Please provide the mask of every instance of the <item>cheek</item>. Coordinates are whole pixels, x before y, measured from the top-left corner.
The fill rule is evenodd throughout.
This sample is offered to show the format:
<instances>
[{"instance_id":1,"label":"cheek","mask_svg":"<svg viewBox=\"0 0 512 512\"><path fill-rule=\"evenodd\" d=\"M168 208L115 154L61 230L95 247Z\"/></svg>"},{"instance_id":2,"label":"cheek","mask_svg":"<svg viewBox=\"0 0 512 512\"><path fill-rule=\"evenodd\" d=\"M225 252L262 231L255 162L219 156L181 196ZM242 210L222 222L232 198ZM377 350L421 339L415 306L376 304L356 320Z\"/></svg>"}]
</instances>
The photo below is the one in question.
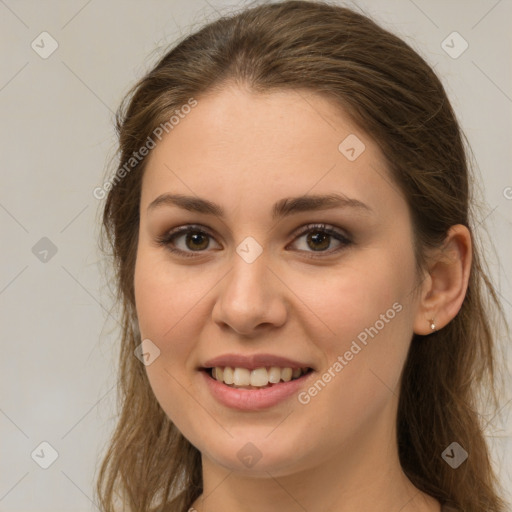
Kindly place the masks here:
<instances>
[{"instance_id":1,"label":"cheek","mask_svg":"<svg viewBox=\"0 0 512 512\"><path fill-rule=\"evenodd\" d=\"M413 259L403 255L398 259L393 252L375 251L374 253L355 258L325 273L325 278L320 274L294 280L294 292L308 308L303 317L307 315L310 328L315 324L317 331L312 340L321 338L323 351L330 353L348 350L352 340L359 338L363 342L368 329L376 326L380 335L402 332L407 322L403 322L411 298L410 294L414 280L414 270Z\"/></svg>"},{"instance_id":2,"label":"cheek","mask_svg":"<svg viewBox=\"0 0 512 512\"><path fill-rule=\"evenodd\" d=\"M194 308L204 295L208 285L207 279L191 279L185 270L175 270L166 258L164 252L151 251L143 248L138 251L134 280L136 309L142 336L155 340L161 344L160 349L165 349L164 339L180 339L179 333L183 331L188 316L195 315L200 308Z\"/></svg>"},{"instance_id":3,"label":"cheek","mask_svg":"<svg viewBox=\"0 0 512 512\"><path fill-rule=\"evenodd\" d=\"M136 310L142 340L149 339L159 350L159 356L149 365L145 367L150 382L156 396L160 403L166 402L165 411L174 409L172 403L179 402L181 388L179 384L183 379L189 355L193 347L193 338L197 337L195 325L192 319L197 319L199 308L194 306L198 301L201 292L194 281L185 281L182 273L170 272L170 265L159 255L141 249L138 254L134 278Z\"/></svg>"},{"instance_id":4,"label":"cheek","mask_svg":"<svg viewBox=\"0 0 512 512\"><path fill-rule=\"evenodd\" d=\"M158 357L145 368L151 388L157 400L167 415L180 430L190 431L189 418L193 405L186 390L188 389L187 376L189 356L194 347L193 338L198 338L197 327L197 316L200 312L200 299L204 294L204 286L194 280L187 279L183 272L170 272L170 266L163 256L142 248L138 252L134 278L136 309L142 339L148 339L157 346L160 352Z\"/></svg>"},{"instance_id":5,"label":"cheek","mask_svg":"<svg viewBox=\"0 0 512 512\"><path fill-rule=\"evenodd\" d=\"M311 308L315 315L309 326L310 331L309 338L325 353L324 372L314 386L308 390L303 402L316 402L316 406L329 411L342 430L349 416L355 423L365 423L387 404L393 393L398 394L398 384L412 335L411 283L414 283L414 258L407 253L398 258L392 251L369 254L356 263L342 266L327 279L320 281L308 280L297 293ZM315 336L313 324L317 330Z\"/></svg>"}]
</instances>

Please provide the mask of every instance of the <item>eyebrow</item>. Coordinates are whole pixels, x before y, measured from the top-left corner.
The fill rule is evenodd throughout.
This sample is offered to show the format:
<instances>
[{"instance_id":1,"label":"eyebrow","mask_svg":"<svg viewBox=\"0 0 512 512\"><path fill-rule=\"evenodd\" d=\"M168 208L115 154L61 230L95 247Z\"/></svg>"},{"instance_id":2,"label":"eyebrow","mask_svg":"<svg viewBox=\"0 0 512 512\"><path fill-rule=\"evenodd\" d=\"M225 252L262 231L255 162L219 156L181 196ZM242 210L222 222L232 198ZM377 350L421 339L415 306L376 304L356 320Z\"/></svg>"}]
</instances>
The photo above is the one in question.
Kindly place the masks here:
<instances>
[{"instance_id":1,"label":"eyebrow","mask_svg":"<svg viewBox=\"0 0 512 512\"><path fill-rule=\"evenodd\" d=\"M359 210L363 212L373 213L373 210L366 204L356 199L350 198L344 195L335 193L323 195L305 195L294 197L289 197L281 199L274 204L272 210L272 219L274 220L286 217L297 213L309 211L316 211L337 208L351 208ZM225 211L221 206L211 201L195 196L165 193L159 196L149 204L147 210L148 212L162 206L175 206L193 212L216 216L222 219L225 217Z\"/></svg>"}]
</instances>

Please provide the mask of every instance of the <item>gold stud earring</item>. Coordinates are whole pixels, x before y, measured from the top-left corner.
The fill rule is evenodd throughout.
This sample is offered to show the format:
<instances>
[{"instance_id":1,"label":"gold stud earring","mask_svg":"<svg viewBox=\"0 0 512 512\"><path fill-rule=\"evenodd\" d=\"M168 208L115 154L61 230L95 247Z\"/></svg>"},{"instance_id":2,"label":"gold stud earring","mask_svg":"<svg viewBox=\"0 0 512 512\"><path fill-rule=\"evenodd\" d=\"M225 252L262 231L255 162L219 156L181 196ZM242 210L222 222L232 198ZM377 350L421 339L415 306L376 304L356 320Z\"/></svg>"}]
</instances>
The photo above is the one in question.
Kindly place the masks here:
<instances>
[{"instance_id":1,"label":"gold stud earring","mask_svg":"<svg viewBox=\"0 0 512 512\"><path fill-rule=\"evenodd\" d=\"M435 331L436 327L435 323L433 319L431 319L430 322L430 327L432 331Z\"/></svg>"}]
</instances>

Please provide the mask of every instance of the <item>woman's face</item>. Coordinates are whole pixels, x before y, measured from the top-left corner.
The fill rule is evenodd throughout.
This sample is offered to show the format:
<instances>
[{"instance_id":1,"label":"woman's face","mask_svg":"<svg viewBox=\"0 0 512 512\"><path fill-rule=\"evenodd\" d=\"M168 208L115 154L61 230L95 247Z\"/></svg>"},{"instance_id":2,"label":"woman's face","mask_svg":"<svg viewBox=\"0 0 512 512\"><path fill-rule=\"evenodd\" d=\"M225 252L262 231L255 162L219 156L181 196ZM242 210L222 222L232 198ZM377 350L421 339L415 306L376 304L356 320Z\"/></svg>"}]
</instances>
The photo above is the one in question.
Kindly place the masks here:
<instances>
[{"instance_id":1,"label":"woman's face","mask_svg":"<svg viewBox=\"0 0 512 512\"><path fill-rule=\"evenodd\" d=\"M257 474L286 475L355 454L358 449L385 451L393 438L400 378L418 313L411 219L405 200L391 179L376 144L329 101L308 91L282 92L260 95L233 87L209 97L197 98L198 103L151 152L143 180L135 280L136 307L142 338L150 355L146 369L155 396L170 419L209 462L232 470ZM268 378L288 380L289 368L307 367L313 370L293 382L274 384L267 389L236 389L211 378L204 367L236 367L235 376L243 384L255 368L275 368L269 372L259 369L251 376L259 386ZM180 205L165 194L191 197ZM191 233L168 234L179 227L191 227ZM320 196L339 195L339 202L322 200ZM222 378L230 379L230 370L223 370Z\"/></svg>"}]
</instances>

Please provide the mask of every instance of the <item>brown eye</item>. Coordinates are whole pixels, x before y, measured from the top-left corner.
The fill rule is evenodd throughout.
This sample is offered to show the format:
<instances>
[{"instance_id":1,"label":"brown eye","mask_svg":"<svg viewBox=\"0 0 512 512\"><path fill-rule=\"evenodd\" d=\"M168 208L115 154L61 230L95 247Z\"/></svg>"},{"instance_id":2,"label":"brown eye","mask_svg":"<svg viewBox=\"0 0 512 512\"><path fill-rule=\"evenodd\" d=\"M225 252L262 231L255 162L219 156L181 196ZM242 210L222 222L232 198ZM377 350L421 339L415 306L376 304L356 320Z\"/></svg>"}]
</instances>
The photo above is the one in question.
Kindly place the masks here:
<instances>
[{"instance_id":1,"label":"brown eye","mask_svg":"<svg viewBox=\"0 0 512 512\"><path fill-rule=\"evenodd\" d=\"M192 250L200 249L206 249L209 244L208 236L204 233L200 232L190 232L185 234L185 243L187 247Z\"/></svg>"},{"instance_id":2,"label":"brown eye","mask_svg":"<svg viewBox=\"0 0 512 512\"><path fill-rule=\"evenodd\" d=\"M210 247L210 241L214 240L212 236L204 230L196 226L182 226L158 238L157 243L163 246L170 251L186 257L193 257L195 253L206 252L204 251Z\"/></svg>"},{"instance_id":3,"label":"brown eye","mask_svg":"<svg viewBox=\"0 0 512 512\"><path fill-rule=\"evenodd\" d=\"M341 232L324 224L320 224L318 225L309 225L297 234L294 244L296 244L301 252L309 253L314 252L320 253L319 257L324 253L330 254L340 251L353 243L348 237ZM333 238L338 247L328 251L332 244ZM305 236L305 240L301 243L297 243L297 240L299 240Z\"/></svg>"},{"instance_id":4,"label":"brown eye","mask_svg":"<svg viewBox=\"0 0 512 512\"><path fill-rule=\"evenodd\" d=\"M306 242L312 250L320 250L329 248L332 236L328 234L318 231L314 232L311 232L307 234Z\"/></svg>"}]
</instances>

